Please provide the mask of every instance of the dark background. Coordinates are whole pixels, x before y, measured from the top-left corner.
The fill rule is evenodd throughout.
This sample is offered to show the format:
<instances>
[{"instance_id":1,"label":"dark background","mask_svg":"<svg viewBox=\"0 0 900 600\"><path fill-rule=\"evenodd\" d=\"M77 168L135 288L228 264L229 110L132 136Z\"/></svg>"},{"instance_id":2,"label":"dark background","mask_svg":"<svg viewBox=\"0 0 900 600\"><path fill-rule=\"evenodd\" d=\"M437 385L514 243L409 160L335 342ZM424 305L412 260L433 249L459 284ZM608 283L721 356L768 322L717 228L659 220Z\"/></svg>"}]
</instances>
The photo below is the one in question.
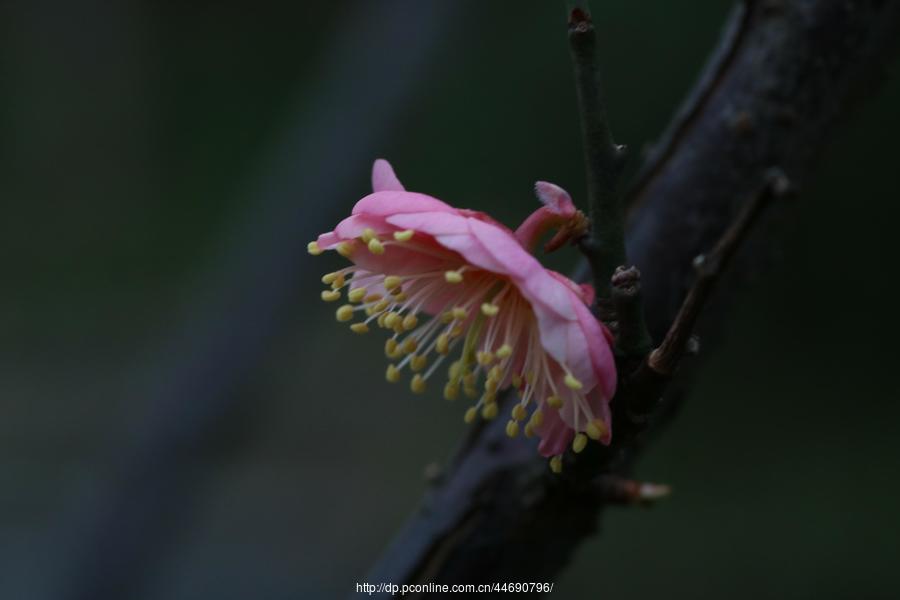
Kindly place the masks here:
<instances>
[{"instance_id":1,"label":"dark background","mask_svg":"<svg viewBox=\"0 0 900 600\"><path fill-rule=\"evenodd\" d=\"M333 307L319 302L319 276L341 263L336 256L309 257L304 244L335 224L367 190L372 159L389 157L407 187L492 214L513 227L537 205L530 188L536 178L553 181L584 198L583 172L562 2L295 2L274 10L235 3L61 2L38 0L0 6L0 263L4 283L0 297L0 598L327 598L348 594L420 499L425 465L447 459L463 430L461 406L385 384L379 334L359 338L333 322ZM737 297L681 416L640 465L639 476L673 484L674 495L652 510L612 510L604 516L602 535L578 550L573 566L556 582L555 597L889 598L897 595L899 442L895 276L900 85L894 65L880 89L838 129L790 214L774 259ZM595 2L613 129L635 156L658 136L714 44L730 5L712 1L684 2ZM577 258L568 248L549 263L565 271Z\"/></svg>"}]
</instances>

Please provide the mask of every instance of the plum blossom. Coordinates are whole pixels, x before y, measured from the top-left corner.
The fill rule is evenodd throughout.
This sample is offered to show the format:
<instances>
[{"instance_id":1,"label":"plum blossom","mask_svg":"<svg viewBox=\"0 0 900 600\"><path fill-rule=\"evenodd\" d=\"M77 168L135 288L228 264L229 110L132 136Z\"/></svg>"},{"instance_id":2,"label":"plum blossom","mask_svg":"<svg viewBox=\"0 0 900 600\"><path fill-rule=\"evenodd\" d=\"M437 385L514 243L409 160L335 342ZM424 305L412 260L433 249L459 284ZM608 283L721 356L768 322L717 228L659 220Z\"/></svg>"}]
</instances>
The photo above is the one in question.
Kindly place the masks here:
<instances>
[{"instance_id":1,"label":"plum blossom","mask_svg":"<svg viewBox=\"0 0 900 600\"><path fill-rule=\"evenodd\" d=\"M609 402L616 390L616 373L609 332L591 313L592 291L543 266L530 252L541 236L552 228L559 232L548 245L557 246L585 223L565 189L542 181L534 187L542 205L514 232L482 212L455 208L431 196L405 190L388 162L378 159L372 169L373 192L358 201L348 218L307 246L311 254L334 250L354 263L321 278L328 287L321 295L326 302L346 300L335 312L338 322L352 322L350 330L362 334L377 326L390 332L384 348L390 362L385 377L392 383L408 375L412 392L423 393L427 384L446 372L442 394L451 401L462 394L473 401L463 419L467 422L498 417L497 392L513 385L519 394L506 426L507 435L539 436L539 450L556 473L562 468L561 456L570 445L577 454L592 439L608 445L611 435Z\"/></svg>"}]
</instances>

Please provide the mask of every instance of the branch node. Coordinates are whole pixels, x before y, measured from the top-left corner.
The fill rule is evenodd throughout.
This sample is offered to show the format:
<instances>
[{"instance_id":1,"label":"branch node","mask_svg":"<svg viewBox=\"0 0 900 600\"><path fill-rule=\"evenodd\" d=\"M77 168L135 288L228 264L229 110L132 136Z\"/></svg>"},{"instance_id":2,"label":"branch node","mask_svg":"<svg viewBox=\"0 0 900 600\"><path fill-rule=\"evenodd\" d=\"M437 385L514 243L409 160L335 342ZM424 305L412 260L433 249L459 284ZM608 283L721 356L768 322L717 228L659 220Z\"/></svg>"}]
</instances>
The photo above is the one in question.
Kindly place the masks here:
<instances>
[{"instance_id":1,"label":"branch node","mask_svg":"<svg viewBox=\"0 0 900 600\"><path fill-rule=\"evenodd\" d=\"M616 349L620 355L627 357L643 357L651 350L652 342L644 318L641 291L641 273L635 266L627 267L620 265L615 271L611 279L613 304L615 317Z\"/></svg>"}]
</instances>

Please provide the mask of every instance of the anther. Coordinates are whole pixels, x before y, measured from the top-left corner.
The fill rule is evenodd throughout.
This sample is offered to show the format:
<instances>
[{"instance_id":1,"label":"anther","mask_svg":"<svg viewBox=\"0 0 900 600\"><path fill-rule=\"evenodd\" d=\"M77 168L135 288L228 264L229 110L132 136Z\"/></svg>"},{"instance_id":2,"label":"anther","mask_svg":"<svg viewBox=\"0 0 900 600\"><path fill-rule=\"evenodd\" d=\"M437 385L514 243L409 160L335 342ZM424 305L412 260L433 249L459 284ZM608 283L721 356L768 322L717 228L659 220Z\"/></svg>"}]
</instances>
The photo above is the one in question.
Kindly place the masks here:
<instances>
[{"instance_id":1,"label":"anther","mask_svg":"<svg viewBox=\"0 0 900 600\"><path fill-rule=\"evenodd\" d=\"M563 399L556 395L552 395L547 398L546 402L551 408L558 409L563 406Z\"/></svg>"},{"instance_id":2,"label":"anther","mask_svg":"<svg viewBox=\"0 0 900 600\"><path fill-rule=\"evenodd\" d=\"M341 295L340 291L334 290L323 290L321 293L321 299L326 302L331 302L340 299Z\"/></svg>"},{"instance_id":3,"label":"anther","mask_svg":"<svg viewBox=\"0 0 900 600\"><path fill-rule=\"evenodd\" d=\"M407 337L403 342L401 347L402 351L406 354L410 354L416 351L418 347L417 341L413 338Z\"/></svg>"},{"instance_id":4,"label":"anther","mask_svg":"<svg viewBox=\"0 0 900 600\"><path fill-rule=\"evenodd\" d=\"M370 252L373 254L380 255L385 253L385 249L382 243L376 238L371 238L367 245Z\"/></svg>"},{"instance_id":5,"label":"anther","mask_svg":"<svg viewBox=\"0 0 900 600\"><path fill-rule=\"evenodd\" d=\"M388 358L396 358L396 354L398 349L398 344L397 340L393 338L388 338L385 343L385 353Z\"/></svg>"},{"instance_id":6,"label":"anther","mask_svg":"<svg viewBox=\"0 0 900 600\"><path fill-rule=\"evenodd\" d=\"M564 379L565 385L571 389L576 390L581 390L583 387L582 383L570 373L567 373Z\"/></svg>"},{"instance_id":7,"label":"anther","mask_svg":"<svg viewBox=\"0 0 900 600\"><path fill-rule=\"evenodd\" d=\"M467 312L464 308L460 307L456 307L452 309L452 315L453 319L458 320L464 320L467 316Z\"/></svg>"},{"instance_id":8,"label":"anther","mask_svg":"<svg viewBox=\"0 0 900 600\"><path fill-rule=\"evenodd\" d=\"M417 372L423 370L427 365L427 357L424 355L413 355L410 361L410 364L412 371Z\"/></svg>"},{"instance_id":9,"label":"anther","mask_svg":"<svg viewBox=\"0 0 900 600\"><path fill-rule=\"evenodd\" d=\"M506 433L508 437L513 438L517 436L519 431L519 426L518 422L514 420L510 420L506 426Z\"/></svg>"},{"instance_id":10,"label":"anther","mask_svg":"<svg viewBox=\"0 0 900 600\"><path fill-rule=\"evenodd\" d=\"M499 310L499 306L493 304L487 303L483 303L481 306L481 311L485 316L492 317L498 314Z\"/></svg>"},{"instance_id":11,"label":"anther","mask_svg":"<svg viewBox=\"0 0 900 600\"><path fill-rule=\"evenodd\" d=\"M552 472L558 474L562 472L562 455L557 455L550 458L549 465Z\"/></svg>"},{"instance_id":12,"label":"anther","mask_svg":"<svg viewBox=\"0 0 900 600\"><path fill-rule=\"evenodd\" d=\"M448 335L443 333L438 336L435 348L437 353L445 355L449 352L449 340Z\"/></svg>"},{"instance_id":13,"label":"anther","mask_svg":"<svg viewBox=\"0 0 900 600\"><path fill-rule=\"evenodd\" d=\"M337 252L345 257L350 257L354 250L354 243L347 241L341 241L336 247Z\"/></svg>"},{"instance_id":14,"label":"anther","mask_svg":"<svg viewBox=\"0 0 900 600\"><path fill-rule=\"evenodd\" d=\"M373 310L377 313L386 310L390 305L390 301L387 299L382 299L377 303L373 306Z\"/></svg>"},{"instance_id":15,"label":"anther","mask_svg":"<svg viewBox=\"0 0 900 600\"><path fill-rule=\"evenodd\" d=\"M354 332L360 334L368 333L369 329L368 324L360 322L361 323L355 323L350 326L350 329Z\"/></svg>"},{"instance_id":16,"label":"anther","mask_svg":"<svg viewBox=\"0 0 900 600\"><path fill-rule=\"evenodd\" d=\"M470 424L474 422L477 416L477 409L474 407L469 407L465 413L464 418L464 423Z\"/></svg>"},{"instance_id":17,"label":"anther","mask_svg":"<svg viewBox=\"0 0 900 600\"><path fill-rule=\"evenodd\" d=\"M392 275L390 276L385 276L383 284L384 288L389 291L397 288L401 286L402 281L400 277Z\"/></svg>"},{"instance_id":18,"label":"anther","mask_svg":"<svg viewBox=\"0 0 900 600\"><path fill-rule=\"evenodd\" d=\"M499 383L501 381L503 374L503 369L498 365L493 366L488 373L488 377L495 380Z\"/></svg>"},{"instance_id":19,"label":"anther","mask_svg":"<svg viewBox=\"0 0 900 600\"><path fill-rule=\"evenodd\" d=\"M384 321L384 326L387 328L393 328L397 322L401 320L401 318L399 314L395 312L390 312L385 315Z\"/></svg>"},{"instance_id":20,"label":"anther","mask_svg":"<svg viewBox=\"0 0 900 600\"><path fill-rule=\"evenodd\" d=\"M531 422L530 422L525 425L524 430L524 434L526 438L530 438L534 436L534 431L533 426Z\"/></svg>"},{"instance_id":21,"label":"anther","mask_svg":"<svg viewBox=\"0 0 900 600\"><path fill-rule=\"evenodd\" d=\"M425 380L423 376L417 373L412 379L410 385L411 390L415 393L423 393L426 388Z\"/></svg>"},{"instance_id":22,"label":"anther","mask_svg":"<svg viewBox=\"0 0 900 600\"><path fill-rule=\"evenodd\" d=\"M315 256L319 255L323 252L316 241L308 242L307 249L308 253Z\"/></svg>"},{"instance_id":23,"label":"anther","mask_svg":"<svg viewBox=\"0 0 900 600\"><path fill-rule=\"evenodd\" d=\"M584 433L578 433L573 440L572 444L572 448L575 453L579 453L583 451L587 444L588 438Z\"/></svg>"},{"instance_id":24,"label":"anther","mask_svg":"<svg viewBox=\"0 0 900 600\"><path fill-rule=\"evenodd\" d=\"M386 381L393 383L399 381L400 377L400 371L393 364L389 364L386 371Z\"/></svg>"},{"instance_id":25,"label":"anther","mask_svg":"<svg viewBox=\"0 0 900 600\"><path fill-rule=\"evenodd\" d=\"M352 305L346 304L337 309L336 313L336 317L339 322L345 322L351 320L353 317L354 308Z\"/></svg>"},{"instance_id":26,"label":"anther","mask_svg":"<svg viewBox=\"0 0 900 600\"><path fill-rule=\"evenodd\" d=\"M345 284L345 278L342 273L338 273L334 280L331 284L332 289L336 290L342 288Z\"/></svg>"},{"instance_id":27,"label":"anther","mask_svg":"<svg viewBox=\"0 0 900 600\"><path fill-rule=\"evenodd\" d=\"M403 231L397 231L393 233L393 236L396 241L403 242L409 241L414 236L414 230L408 229Z\"/></svg>"},{"instance_id":28,"label":"anther","mask_svg":"<svg viewBox=\"0 0 900 600\"><path fill-rule=\"evenodd\" d=\"M514 420L519 421L523 420L527 416L527 412L525 408L522 404L517 404L513 407L511 415Z\"/></svg>"},{"instance_id":29,"label":"anther","mask_svg":"<svg viewBox=\"0 0 900 600\"><path fill-rule=\"evenodd\" d=\"M377 293L366 295L363 302L370 303L376 302L382 300L383 296L382 295Z\"/></svg>"},{"instance_id":30,"label":"anther","mask_svg":"<svg viewBox=\"0 0 900 600\"><path fill-rule=\"evenodd\" d=\"M496 355L498 359L504 359L509 357L512 353L512 348L509 344L504 344L497 350Z\"/></svg>"},{"instance_id":31,"label":"anther","mask_svg":"<svg viewBox=\"0 0 900 600\"><path fill-rule=\"evenodd\" d=\"M347 295L349 301L353 303L357 303L363 300L366 294L366 290L363 286L358 288L355 288L349 291Z\"/></svg>"},{"instance_id":32,"label":"anther","mask_svg":"<svg viewBox=\"0 0 900 600\"><path fill-rule=\"evenodd\" d=\"M463 277L461 273L453 270L449 270L444 273L445 280L447 283L451 283L455 284L463 281Z\"/></svg>"},{"instance_id":33,"label":"anther","mask_svg":"<svg viewBox=\"0 0 900 600\"><path fill-rule=\"evenodd\" d=\"M494 419L497 415L498 411L498 407L496 403L489 403L482 408L481 415L485 420L490 420Z\"/></svg>"},{"instance_id":34,"label":"anther","mask_svg":"<svg viewBox=\"0 0 900 600\"><path fill-rule=\"evenodd\" d=\"M336 280L340 273L334 272L324 274L321 280L323 284L329 285Z\"/></svg>"},{"instance_id":35,"label":"anther","mask_svg":"<svg viewBox=\"0 0 900 600\"><path fill-rule=\"evenodd\" d=\"M458 384L454 385L453 382L448 381L444 386L443 395L446 400L450 401L455 400L458 396L459 388Z\"/></svg>"},{"instance_id":36,"label":"anther","mask_svg":"<svg viewBox=\"0 0 900 600\"><path fill-rule=\"evenodd\" d=\"M596 419L588 424L585 430L589 437L594 440L598 440L606 434L608 430L607 425L602 420Z\"/></svg>"},{"instance_id":37,"label":"anther","mask_svg":"<svg viewBox=\"0 0 900 600\"><path fill-rule=\"evenodd\" d=\"M533 412L529 420L529 424L533 427L539 427L543 422L543 415L542 411L538 409Z\"/></svg>"},{"instance_id":38,"label":"anther","mask_svg":"<svg viewBox=\"0 0 900 600\"><path fill-rule=\"evenodd\" d=\"M478 351L476 354L476 359L478 363L483 366L487 366L491 364L494 358L493 354L489 351Z\"/></svg>"},{"instance_id":39,"label":"anther","mask_svg":"<svg viewBox=\"0 0 900 600\"><path fill-rule=\"evenodd\" d=\"M403 329L407 331L411 330L417 326L418 322L418 318L414 315L410 314L405 316L402 321L402 325Z\"/></svg>"},{"instance_id":40,"label":"anther","mask_svg":"<svg viewBox=\"0 0 900 600\"><path fill-rule=\"evenodd\" d=\"M367 227L363 229L360 238L364 243L368 243L372 239L376 237L376 232L371 228Z\"/></svg>"}]
</instances>

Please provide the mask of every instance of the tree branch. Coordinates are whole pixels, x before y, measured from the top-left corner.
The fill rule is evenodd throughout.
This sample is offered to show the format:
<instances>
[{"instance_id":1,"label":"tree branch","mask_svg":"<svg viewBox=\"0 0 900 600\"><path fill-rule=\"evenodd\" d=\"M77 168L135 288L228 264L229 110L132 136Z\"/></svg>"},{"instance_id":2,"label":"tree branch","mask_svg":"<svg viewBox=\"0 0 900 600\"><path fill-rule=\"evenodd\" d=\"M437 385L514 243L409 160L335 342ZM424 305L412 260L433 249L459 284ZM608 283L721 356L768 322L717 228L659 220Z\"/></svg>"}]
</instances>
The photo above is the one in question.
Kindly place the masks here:
<instances>
[{"instance_id":1,"label":"tree branch","mask_svg":"<svg viewBox=\"0 0 900 600\"><path fill-rule=\"evenodd\" d=\"M598 66L595 29L586 8L577 7L570 10L568 34L573 63L586 167L590 222L590 233L579 241L579 246L591 265L596 296L600 305L608 304L611 296L610 280L615 269L626 262L623 209L617 189L624 162L624 147L615 144L607 121Z\"/></svg>"},{"instance_id":2,"label":"tree branch","mask_svg":"<svg viewBox=\"0 0 900 600\"><path fill-rule=\"evenodd\" d=\"M861 90L871 94L873 77L884 66L900 30L900 3L873 0L848 3L796 0L789 3L750 3L733 14L717 56L701 79L701 89L689 95L690 117L677 122L663 155L657 156L633 196L635 208L629 217L628 254L641 271L645 314L650 332L660 340L676 317L691 280L691 259L712 246L733 219L733 198L752 198L767 167L778 164L799 184L812 165L817 153ZM613 401L613 446L604 450L593 444L558 476L553 476L526 440L506 438L503 423L493 422L470 434L441 481L427 492L424 502L371 571L371 581L475 583L500 580L553 581L580 542L593 533L599 512L607 502L598 498L594 482L604 471L627 478L643 441L658 431L656 419L646 428L633 423L623 405L627 384ZM739 274L759 253L742 253L730 269ZM667 399L658 410L674 415L674 403Z\"/></svg>"},{"instance_id":3,"label":"tree branch","mask_svg":"<svg viewBox=\"0 0 900 600\"><path fill-rule=\"evenodd\" d=\"M707 255L700 254L692 261L697 271L697 278L688 293L662 343L649 356L647 362L649 368L661 375L671 375L686 352L693 331L710 294L738 247L745 238L763 210L772 199L785 197L790 192L790 184L786 176L777 168L773 168L768 174L762 188L751 200L747 202L734 222L728 227L711 252Z\"/></svg>"}]
</instances>

